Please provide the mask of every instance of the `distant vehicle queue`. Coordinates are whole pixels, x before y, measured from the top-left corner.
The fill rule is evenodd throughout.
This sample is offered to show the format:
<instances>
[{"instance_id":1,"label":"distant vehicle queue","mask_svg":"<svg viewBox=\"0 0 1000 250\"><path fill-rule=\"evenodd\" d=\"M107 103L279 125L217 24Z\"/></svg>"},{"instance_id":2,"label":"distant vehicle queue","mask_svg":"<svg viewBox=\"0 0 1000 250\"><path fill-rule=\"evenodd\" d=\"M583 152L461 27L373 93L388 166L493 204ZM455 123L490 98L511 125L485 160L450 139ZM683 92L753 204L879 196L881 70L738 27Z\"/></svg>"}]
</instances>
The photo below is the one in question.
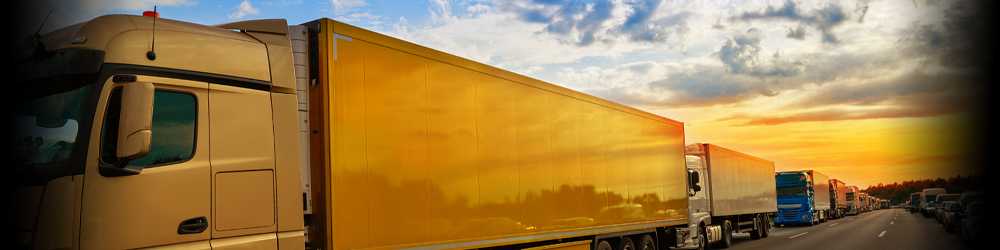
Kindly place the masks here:
<instances>
[{"instance_id":1,"label":"distant vehicle queue","mask_svg":"<svg viewBox=\"0 0 1000 250\"><path fill-rule=\"evenodd\" d=\"M980 221L983 219L983 212L985 205L982 193L973 191L958 193L950 193L944 188L926 188L922 190L923 191L911 193L910 199L902 205L911 213L919 213L924 217L929 218L933 218L943 226L946 232L951 233L958 233L965 242L975 244L979 241L982 233L982 225Z\"/></svg>"}]
</instances>

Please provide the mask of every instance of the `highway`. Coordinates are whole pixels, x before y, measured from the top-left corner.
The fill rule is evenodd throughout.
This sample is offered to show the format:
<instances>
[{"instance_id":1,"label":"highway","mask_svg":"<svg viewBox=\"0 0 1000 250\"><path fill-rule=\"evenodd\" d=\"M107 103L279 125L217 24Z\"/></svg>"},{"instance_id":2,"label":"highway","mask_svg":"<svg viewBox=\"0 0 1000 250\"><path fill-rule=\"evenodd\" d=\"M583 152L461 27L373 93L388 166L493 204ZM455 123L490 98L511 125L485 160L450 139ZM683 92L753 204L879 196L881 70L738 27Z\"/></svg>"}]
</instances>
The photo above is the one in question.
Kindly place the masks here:
<instances>
[{"instance_id":1,"label":"highway","mask_svg":"<svg viewBox=\"0 0 1000 250\"><path fill-rule=\"evenodd\" d=\"M961 241L958 235L946 233L941 225L932 218L926 218L917 213L912 214L903 209L886 209L869 212L859 215L828 221L818 225L795 227L791 226L772 229L770 237L758 240L750 240L748 234L734 234L734 245L731 249L744 250L767 249L778 250L782 249L835 250L847 250L930 249L963 249L967 248Z\"/></svg>"}]
</instances>

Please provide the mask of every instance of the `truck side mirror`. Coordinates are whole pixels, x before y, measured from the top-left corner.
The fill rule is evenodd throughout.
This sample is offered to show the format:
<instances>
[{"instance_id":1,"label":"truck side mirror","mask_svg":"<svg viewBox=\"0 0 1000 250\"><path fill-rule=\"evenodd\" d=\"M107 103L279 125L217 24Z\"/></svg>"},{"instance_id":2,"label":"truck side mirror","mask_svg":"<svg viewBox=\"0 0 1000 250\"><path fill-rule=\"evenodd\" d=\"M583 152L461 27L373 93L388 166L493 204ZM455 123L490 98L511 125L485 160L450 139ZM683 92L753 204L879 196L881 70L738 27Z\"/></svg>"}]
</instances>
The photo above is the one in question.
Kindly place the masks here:
<instances>
[{"instance_id":1,"label":"truck side mirror","mask_svg":"<svg viewBox=\"0 0 1000 250\"><path fill-rule=\"evenodd\" d=\"M149 152L151 147L154 87L152 83L144 82L133 82L125 85L122 94L121 110L119 124L117 148L116 156L124 162L143 156Z\"/></svg>"}]
</instances>

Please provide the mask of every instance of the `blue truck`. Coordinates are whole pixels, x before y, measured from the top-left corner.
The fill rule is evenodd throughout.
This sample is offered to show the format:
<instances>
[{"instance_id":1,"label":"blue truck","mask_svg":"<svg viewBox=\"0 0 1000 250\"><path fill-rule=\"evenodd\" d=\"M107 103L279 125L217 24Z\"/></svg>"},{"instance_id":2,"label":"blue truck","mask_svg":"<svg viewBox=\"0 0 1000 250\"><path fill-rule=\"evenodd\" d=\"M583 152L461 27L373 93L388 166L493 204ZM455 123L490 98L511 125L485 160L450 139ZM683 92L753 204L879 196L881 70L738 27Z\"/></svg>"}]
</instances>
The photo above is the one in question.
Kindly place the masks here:
<instances>
[{"instance_id":1,"label":"blue truck","mask_svg":"<svg viewBox=\"0 0 1000 250\"><path fill-rule=\"evenodd\" d=\"M777 203L778 211L774 221L776 225L814 225L825 221L831 216L830 189L829 178L825 175L813 170L802 170L798 171L787 171L779 172L775 175L776 185Z\"/></svg>"}]
</instances>

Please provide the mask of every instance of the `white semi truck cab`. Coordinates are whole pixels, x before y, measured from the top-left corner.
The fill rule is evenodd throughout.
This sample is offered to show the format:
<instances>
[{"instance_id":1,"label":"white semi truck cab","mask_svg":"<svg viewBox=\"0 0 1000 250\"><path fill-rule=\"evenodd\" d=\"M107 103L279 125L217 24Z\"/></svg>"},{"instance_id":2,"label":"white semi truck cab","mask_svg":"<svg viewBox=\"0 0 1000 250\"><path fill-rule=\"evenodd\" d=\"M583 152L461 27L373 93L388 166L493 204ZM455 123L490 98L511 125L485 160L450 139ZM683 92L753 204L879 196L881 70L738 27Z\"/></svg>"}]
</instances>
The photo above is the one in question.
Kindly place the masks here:
<instances>
[{"instance_id":1,"label":"white semi truck cab","mask_svg":"<svg viewBox=\"0 0 1000 250\"><path fill-rule=\"evenodd\" d=\"M775 183L773 162L711 144L697 143L686 146L685 160L688 172L689 194L689 226L680 232L677 237L687 237L678 242L684 242L687 248L697 249L712 245L722 248L731 246L733 233L750 233L752 239L768 237L769 233L771 215L777 211Z\"/></svg>"}]
</instances>

